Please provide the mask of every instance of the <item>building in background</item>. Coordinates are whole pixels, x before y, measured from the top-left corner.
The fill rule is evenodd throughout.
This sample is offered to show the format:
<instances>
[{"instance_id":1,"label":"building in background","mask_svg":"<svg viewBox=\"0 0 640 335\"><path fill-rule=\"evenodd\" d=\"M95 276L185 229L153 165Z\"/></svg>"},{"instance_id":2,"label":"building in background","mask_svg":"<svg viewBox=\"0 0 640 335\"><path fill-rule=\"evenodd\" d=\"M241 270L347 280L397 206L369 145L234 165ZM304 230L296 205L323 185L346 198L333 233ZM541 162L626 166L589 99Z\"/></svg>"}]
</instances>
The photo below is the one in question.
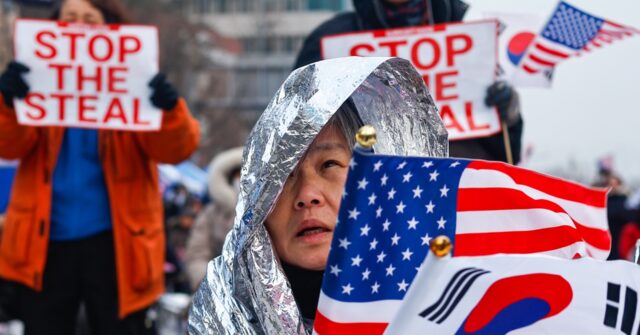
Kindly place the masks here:
<instances>
[{"instance_id":1,"label":"building in background","mask_svg":"<svg viewBox=\"0 0 640 335\"><path fill-rule=\"evenodd\" d=\"M206 108L225 109L241 113L248 122L253 123L269 102L272 96L291 71L296 56L306 36L316 27L337 13L351 8L351 0L192 0L186 8L187 14L192 20L209 25L212 29L225 37L235 39L240 42L242 49L241 54L227 54L219 53L211 55L215 65L221 71L225 72L227 80L224 86L224 94L212 97L206 101Z\"/></svg>"},{"instance_id":2,"label":"building in background","mask_svg":"<svg viewBox=\"0 0 640 335\"><path fill-rule=\"evenodd\" d=\"M5 66L13 58L12 45L12 28L17 12L15 7L11 1L0 0L0 70L4 70Z\"/></svg>"}]
</instances>

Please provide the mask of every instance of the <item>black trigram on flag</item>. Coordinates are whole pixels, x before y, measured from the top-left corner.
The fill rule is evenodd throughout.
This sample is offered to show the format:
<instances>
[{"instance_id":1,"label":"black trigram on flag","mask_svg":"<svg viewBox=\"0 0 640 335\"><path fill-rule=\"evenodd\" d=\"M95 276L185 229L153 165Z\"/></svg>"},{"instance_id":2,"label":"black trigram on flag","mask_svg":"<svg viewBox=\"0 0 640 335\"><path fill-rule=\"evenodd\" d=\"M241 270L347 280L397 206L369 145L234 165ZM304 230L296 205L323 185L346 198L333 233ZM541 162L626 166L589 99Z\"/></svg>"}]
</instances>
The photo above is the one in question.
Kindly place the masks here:
<instances>
[{"instance_id":1,"label":"black trigram on flag","mask_svg":"<svg viewBox=\"0 0 640 335\"><path fill-rule=\"evenodd\" d=\"M622 288L620 284L609 283L607 289L607 299L604 320L604 325L616 329L620 329L625 335L631 335L636 317L637 313L638 295L636 291L629 287L626 287L625 291L623 304L621 304L621 294ZM622 318L620 324L618 324L618 318L621 307L622 309ZM636 334L640 335L640 325Z\"/></svg>"},{"instance_id":2,"label":"black trigram on flag","mask_svg":"<svg viewBox=\"0 0 640 335\"><path fill-rule=\"evenodd\" d=\"M438 301L424 310L419 314L421 317L426 318L430 321L440 324L447 319L476 280L479 277L491 272L476 268L464 268L456 273L448 283L444 291L439 298Z\"/></svg>"}]
</instances>

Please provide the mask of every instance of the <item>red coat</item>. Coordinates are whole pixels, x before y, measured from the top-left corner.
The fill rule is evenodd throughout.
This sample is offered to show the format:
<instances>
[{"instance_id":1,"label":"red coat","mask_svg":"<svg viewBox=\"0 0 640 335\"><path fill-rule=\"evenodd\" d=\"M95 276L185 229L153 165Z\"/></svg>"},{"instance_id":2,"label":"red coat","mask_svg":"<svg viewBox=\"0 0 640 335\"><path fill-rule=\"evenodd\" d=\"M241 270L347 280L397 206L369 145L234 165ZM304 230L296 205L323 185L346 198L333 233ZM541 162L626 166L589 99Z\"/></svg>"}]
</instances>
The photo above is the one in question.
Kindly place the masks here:
<instances>
[{"instance_id":1,"label":"red coat","mask_svg":"<svg viewBox=\"0 0 640 335\"><path fill-rule=\"evenodd\" d=\"M158 185L157 162L177 163L188 158L199 145L199 127L197 121L191 116L184 100L180 99L174 110L164 113L161 130L154 132L139 132L99 130L99 151L110 203L115 249L119 305L119 314L121 318L154 302L164 292L164 275L165 243L162 203ZM0 95L0 158L21 160L14 182L0 248L0 276L7 280L16 281L36 290L42 290L42 276L47 258L47 249L49 241L52 185L51 180L63 137L64 127L30 127L17 124L15 112L4 104Z\"/></svg>"}]
</instances>

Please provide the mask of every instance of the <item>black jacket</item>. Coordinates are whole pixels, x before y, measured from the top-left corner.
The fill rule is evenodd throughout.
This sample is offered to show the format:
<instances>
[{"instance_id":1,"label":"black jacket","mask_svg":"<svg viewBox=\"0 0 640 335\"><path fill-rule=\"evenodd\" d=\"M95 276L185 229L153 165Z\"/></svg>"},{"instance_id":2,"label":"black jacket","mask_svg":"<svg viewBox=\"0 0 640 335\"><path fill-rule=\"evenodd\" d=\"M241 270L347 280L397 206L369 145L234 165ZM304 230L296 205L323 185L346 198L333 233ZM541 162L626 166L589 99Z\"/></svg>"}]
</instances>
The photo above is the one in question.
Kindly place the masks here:
<instances>
[{"instance_id":1,"label":"black jacket","mask_svg":"<svg viewBox=\"0 0 640 335\"><path fill-rule=\"evenodd\" d=\"M391 28L385 22L381 8L383 0L353 0L355 11L340 14L320 25L306 39L293 67L298 68L321 60L321 39L325 36L358 31ZM478 139L456 141L450 143L450 156L503 161L507 161L502 133L490 137ZM469 6L460 0L428 0L431 11L433 23L439 23L458 22L462 20ZM517 120L509 125L510 141L515 164L520 161L521 141L523 125L522 119L518 116Z\"/></svg>"}]
</instances>

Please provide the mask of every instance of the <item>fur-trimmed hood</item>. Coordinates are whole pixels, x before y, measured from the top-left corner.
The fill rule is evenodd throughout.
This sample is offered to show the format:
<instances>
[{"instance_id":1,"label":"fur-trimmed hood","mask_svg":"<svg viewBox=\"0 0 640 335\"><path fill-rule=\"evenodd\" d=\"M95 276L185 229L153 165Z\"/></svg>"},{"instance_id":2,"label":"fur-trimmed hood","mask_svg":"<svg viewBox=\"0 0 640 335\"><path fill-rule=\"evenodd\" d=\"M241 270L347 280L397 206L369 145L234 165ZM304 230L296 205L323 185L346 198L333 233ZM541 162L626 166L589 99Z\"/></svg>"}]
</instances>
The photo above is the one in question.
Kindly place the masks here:
<instances>
[{"instance_id":1,"label":"fur-trimmed hood","mask_svg":"<svg viewBox=\"0 0 640 335\"><path fill-rule=\"evenodd\" d=\"M242 157L243 147L236 147L223 152L214 157L209 166L208 179L208 188L209 194L215 203L227 210L233 210L236 205L238 192L228 180L233 172L240 169L242 164Z\"/></svg>"}]
</instances>

